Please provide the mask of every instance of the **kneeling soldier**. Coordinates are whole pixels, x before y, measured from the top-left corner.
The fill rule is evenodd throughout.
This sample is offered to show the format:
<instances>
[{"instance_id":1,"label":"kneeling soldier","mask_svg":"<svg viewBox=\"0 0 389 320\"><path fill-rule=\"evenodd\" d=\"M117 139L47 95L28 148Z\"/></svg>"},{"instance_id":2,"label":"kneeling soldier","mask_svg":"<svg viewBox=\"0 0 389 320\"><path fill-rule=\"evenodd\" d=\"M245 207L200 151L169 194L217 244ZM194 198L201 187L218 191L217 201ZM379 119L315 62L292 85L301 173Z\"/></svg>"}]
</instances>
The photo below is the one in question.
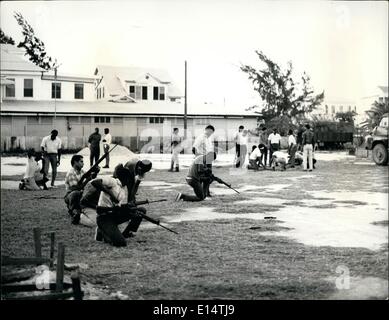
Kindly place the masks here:
<instances>
[{"instance_id":1,"label":"kneeling soldier","mask_svg":"<svg viewBox=\"0 0 389 320\"><path fill-rule=\"evenodd\" d=\"M134 206L130 206L128 202L128 193L127 186L130 180L130 170L120 164L116 167L112 177L103 177L92 181L91 184L100 192L100 195L96 212L97 212L97 226L95 238L98 241L104 241L118 247L127 245L125 236L119 230L118 225L129 221L129 227L127 229L136 232L142 219L136 212L140 209Z\"/></svg>"},{"instance_id":2,"label":"kneeling soldier","mask_svg":"<svg viewBox=\"0 0 389 320\"><path fill-rule=\"evenodd\" d=\"M193 202L197 201L201 201L205 199L209 194L209 187L212 182L212 163L216 158L216 152L210 152L205 155L197 156L189 169L188 174L186 178L187 183L192 187L195 193L195 196L188 195L180 193L177 194L175 201L180 201L180 200Z\"/></svg>"},{"instance_id":3,"label":"kneeling soldier","mask_svg":"<svg viewBox=\"0 0 389 320\"><path fill-rule=\"evenodd\" d=\"M64 197L65 203L67 204L68 210L69 216L70 214L72 224L78 224L80 220L81 212L81 208L80 201L82 196L83 184L87 182L88 179L92 178L93 175L88 178L83 169L84 164L83 160L83 156L79 155L74 155L71 159L71 163L72 167L66 175L65 180L65 185L67 192Z\"/></svg>"}]
</instances>

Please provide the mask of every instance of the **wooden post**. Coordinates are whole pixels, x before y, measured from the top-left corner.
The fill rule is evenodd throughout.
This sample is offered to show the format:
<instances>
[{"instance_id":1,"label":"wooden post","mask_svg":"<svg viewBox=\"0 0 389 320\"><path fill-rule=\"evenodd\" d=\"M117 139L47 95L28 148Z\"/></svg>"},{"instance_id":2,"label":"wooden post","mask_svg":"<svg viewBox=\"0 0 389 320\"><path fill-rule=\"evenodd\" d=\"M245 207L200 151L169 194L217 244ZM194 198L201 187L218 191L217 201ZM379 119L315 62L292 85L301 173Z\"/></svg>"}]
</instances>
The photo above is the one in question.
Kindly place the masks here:
<instances>
[{"instance_id":1,"label":"wooden post","mask_svg":"<svg viewBox=\"0 0 389 320\"><path fill-rule=\"evenodd\" d=\"M55 243L55 232L50 232L50 263L49 267L52 268L54 264L54 259Z\"/></svg>"},{"instance_id":2,"label":"wooden post","mask_svg":"<svg viewBox=\"0 0 389 320\"><path fill-rule=\"evenodd\" d=\"M56 291L58 292L62 292L63 288L64 268L65 247L63 244L64 243L58 243L58 253L57 260L56 279Z\"/></svg>"},{"instance_id":3,"label":"wooden post","mask_svg":"<svg viewBox=\"0 0 389 320\"><path fill-rule=\"evenodd\" d=\"M82 300L83 296L83 294L81 290L80 279L78 273L79 272L73 272L71 276L72 285L74 297L74 300Z\"/></svg>"},{"instance_id":4,"label":"wooden post","mask_svg":"<svg viewBox=\"0 0 389 320\"><path fill-rule=\"evenodd\" d=\"M41 244L41 229L39 228L34 228L33 230L34 242L35 252L35 256L36 258L40 258L42 257Z\"/></svg>"}]
</instances>

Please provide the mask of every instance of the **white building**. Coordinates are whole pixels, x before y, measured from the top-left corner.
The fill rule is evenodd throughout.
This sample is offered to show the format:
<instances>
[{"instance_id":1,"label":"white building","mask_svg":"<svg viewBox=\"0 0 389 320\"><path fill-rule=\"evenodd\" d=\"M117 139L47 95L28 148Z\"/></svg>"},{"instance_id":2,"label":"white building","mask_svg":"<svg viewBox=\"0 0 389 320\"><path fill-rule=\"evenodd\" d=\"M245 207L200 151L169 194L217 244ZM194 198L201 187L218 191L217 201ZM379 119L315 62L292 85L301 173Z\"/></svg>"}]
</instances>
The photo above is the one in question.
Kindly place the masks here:
<instances>
[{"instance_id":1,"label":"white building","mask_svg":"<svg viewBox=\"0 0 389 320\"><path fill-rule=\"evenodd\" d=\"M152 136L156 144L169 145L165 140L170 140L171 128L178 127L183 134L184 122L184 105L181 101L182 95L166 71L154 69L102 66L97 67L94 75L90 77L58 74L56 78L50 73L34 65L23 56L23 51L11 45L1 45L2 102L1 107L1 150L34 148L38 148L42 137L49 134L53 127L57 129L66 149L79 149L85 146L89 136L97 126L100 130L109 127L114 140L135 150L139 150ZM205 126L211 124L215 127L218 141L226 144L223 148L228 149L234 133L240 124L249 129L255 129L257 125L257 115L253 112L244 110L244 105L241 112L231 111L222 106L216 106L208 104L192 105L189 100L187 114L188 136L192 139L203 132Z\"/></svg>"}]
</instances>

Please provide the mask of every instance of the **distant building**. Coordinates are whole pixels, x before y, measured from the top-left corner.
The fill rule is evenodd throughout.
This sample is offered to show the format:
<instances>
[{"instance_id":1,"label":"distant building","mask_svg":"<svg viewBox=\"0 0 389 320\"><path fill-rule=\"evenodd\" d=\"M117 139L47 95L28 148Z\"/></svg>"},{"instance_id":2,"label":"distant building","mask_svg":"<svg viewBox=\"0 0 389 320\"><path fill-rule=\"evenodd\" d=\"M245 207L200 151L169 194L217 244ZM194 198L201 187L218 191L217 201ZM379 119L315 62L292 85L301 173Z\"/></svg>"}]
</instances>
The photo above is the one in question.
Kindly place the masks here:
<instances>
[{"instance_id":1,"label":"distant building","mask_svg":"<svg viewBox=\"0 0 389 320\"><path fill-rule=\"evenodd\" d=\"M171 128L178 127L183 134L184 122L184 106L181 92L175 85L166 71L155 69L103 66L98 66L93 76L65 75L60 73L55 77L53 72L48 72L38 67L26 59L23 51L11 45L1 45L1 150L34 148L38 149L43 136L48 135L53 128L57 129L66 149L79 149L86 146L88 137L97 126L102 132L105 127L109 127L114 140L137 151L153 137L153 143L167 147L171 134ZM224 107L206 104L194 105L188 101L187 121L188 135L192 139L203 132L205 125L212 124L215 128L218 141L231 141L234 133L241 124L250 129L255 129L257 125L257 115L253 112L244 110L242 105L242 112L232 112ZM229 150L231 143L222 147Z\"/></svg>"},{"instance_id":2,"label":"distant building","mask_svg":"<svg viewBox=\"0 0 389 320\"><path fill-rule=\"evenodd\" d=\"M338 113L353 112L358 113L357 106L355 102L356 101L346 100L326 100L311 113L311 115L317 116L323 119L327 119L330 120L334 119L336 114Z\"/></svg>"},{"instance_id":3,"label":"distant building","mask_svg":"<svg viewBox=\"0 0 389 320\"><path fill-rule=\"evenodd\" d=\"M374 102L387 103L389 102L388 95L388 86L377 86L371 93L371 94L360 98L359 103L361 111L360 116L360 120L363 121L366 117L366 111L368 111L373 106Z\"/></svg>"}]
</instances>

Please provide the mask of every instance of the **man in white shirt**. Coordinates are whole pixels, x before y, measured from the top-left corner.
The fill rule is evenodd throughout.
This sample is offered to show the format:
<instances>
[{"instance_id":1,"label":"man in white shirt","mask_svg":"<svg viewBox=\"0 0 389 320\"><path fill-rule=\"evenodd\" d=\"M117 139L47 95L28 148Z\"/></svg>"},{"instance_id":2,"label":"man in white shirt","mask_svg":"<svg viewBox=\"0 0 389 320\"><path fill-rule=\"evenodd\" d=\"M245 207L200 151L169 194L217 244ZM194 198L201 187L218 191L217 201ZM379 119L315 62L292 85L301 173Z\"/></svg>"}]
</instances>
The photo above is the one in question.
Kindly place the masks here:
<instances>
[{"instance_id":1,"label":"man in white shirt","mask_svg":"<svg viewBox=\"0 0 389 320\"><path fill-rule=\"evenodd\" d=\"M171 139L171 147L172 151L171 166L169 170L168 171L173 173L174 167L176 172L179 172L179 154L181 150L180 144L181 142L181 138L179 135L179 129L174 127L173 132Z\"/></svg>"},{"instance_id":2,"label":"man in white shirt","mask_svg":"<svg viewBox=\"0 0 389 320\"><path fill-rule=\"evenodd\" d=\"M281 143L280 145L281 137L278 133L276 128L274 128L272 133L269 135L268 139L270 146L270 154L269 156L270 160L270 164L269 164L271 167L273 156L272 158L273 152L277 151L281 149Z\"/></svg>"},{"instance_id":3,"label":"man in white shirt","mask_svg":"<svg viewBox=\"0 0 389 320\"><path fill-rule=\"evenodd\" d=\"M51 131L51 135L43 138L41 143L41 147L43 152L44 158L44 174L46 178L49 170L49 164L51 164L52 172L51 183L51 187L55 188L55 181L57 173L57 168L60 164L61 151L62 145L61 141L58 137L58 131L54 129Z\"/></svg>"},{"instance_id":4,"label":"man in white shirt","mask_svg":"<svg viewBox=\"0 0 389 320\"><path fill-rule=\"evenodd\" d=\"M245 161L247 154L248 135L248 132L245 128L240 135L239 144L239 158L237 159L236 168L242 168L245 162Z\"/></svg>"},{"instance_id":5,"label":"man in white shirt","mask_svg":"<svg viewBox=\"0 0 389 320\"><path fill-rule=\"evenodd\" d=\"M215 129L212 125L208 125L205 129L205 130L204 134L199 136L196 138L192 148L192 153L196 155L196 156L201 155L205 155L210 152L214 152L213 135Z\"/></svg>"},{"instance_id":6,"label":"man in white shirt","mask_svg":"<svg viewBox=\"0 0 389 320\"><path fill-rule=\"evenodd\" d=\"M255 144L252 148L252 151L249 157L249 164L248 169L253 169L254 171L258 171L261 164L261 158L262 154L260 149Z\"/></svg>"},{"instance_id":7,"label":"man in white shirt","mask_svg":"<svg viewBox=\"0 0 389 320\"><path fill-rule=\"evenodd\" d=\"M295 156L297 149L297 145L296 140L294 136L293 131L291 128L288 133L289 134L288 139L288 153L290 157L289 160L290 167L293 168L295 167Z\"/></svg>"},{"instance_id":8,"label":"man in white shirt","mask_svg":"<svg viewBox=\"0 0 389 320\"><path fill-rule=\"evenodd\" d=\"M238 132L236 132L233 139L235 143L236 149L235 162L235 166L238 167L238 164L240 156L240 149L241 139L242 131L244 130L244 126L242 125L238 127Z\"/></svg>"},{"instance_id":9,"label":"man in white shirt","mask_svg":"<svg viewBox=\"0 0 389 320\"><path fill-rule=\"evenodd\" d=\"M97 226L95 238L96 241L104 241L118 247L127 246L126 239L120 231L118 225L133 219L139 218L136 213L122 206L128 204L128 191L127 186L130 180L130 170L121 164L115 167L116 168L112 177L105 176L92 180L91 183L100 193L97 209L97 216L96 220ZM106 208L112 208L112 212L105 212Z\"/></svg>"},{"instance_id":10,"label":"man in white shirt","mask_svg":"<svg viewBox=\"0 0 389 320\"><path fill-rule=\"evenodd\" d=\"M272 161L272 168L274 172L277 165L280 165L282 171L285 171L286 169L286 165L288 161L288 154L280 151L275 151L273 153L271 161Z\"/></svg>"},{"instance_id":11,"label":"man in white shirt","mask_svg":"<svg viewBox=\"0 0 389 320\"><path fill-rule=\"evenodd\" d=\"M110 155L109 154L110 145L112 142L112 137L110 133L109 132L109 128L105 128L104 131L104 135L102 140L103 144L103 148L104 152L106 155L106 165L102 168L109 168Z\"/></svg>"}]
</instances>

